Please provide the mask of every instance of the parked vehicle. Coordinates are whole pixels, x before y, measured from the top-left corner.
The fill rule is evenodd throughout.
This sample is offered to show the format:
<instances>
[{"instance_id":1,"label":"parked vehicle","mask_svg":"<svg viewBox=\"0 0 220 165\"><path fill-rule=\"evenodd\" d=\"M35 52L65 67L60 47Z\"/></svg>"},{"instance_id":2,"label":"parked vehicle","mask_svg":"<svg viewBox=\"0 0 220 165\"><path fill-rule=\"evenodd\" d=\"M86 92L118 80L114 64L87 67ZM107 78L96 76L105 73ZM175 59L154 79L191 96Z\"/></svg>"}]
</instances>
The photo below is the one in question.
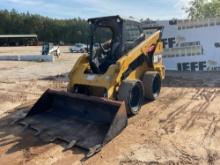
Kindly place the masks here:
<instances>
[{"instance_id":1,"label":"parked vehicle","mask_svg":"<svg viewBox=\"0 0 220 165\"><path fill-rule=\"evenodd\" d=\"M82 53L86 52L87 48L88 47L84 44L80 43L78 43L74 44L74 45L70 47L70 52L73 53Z\"/></svg>"}]
</instances>

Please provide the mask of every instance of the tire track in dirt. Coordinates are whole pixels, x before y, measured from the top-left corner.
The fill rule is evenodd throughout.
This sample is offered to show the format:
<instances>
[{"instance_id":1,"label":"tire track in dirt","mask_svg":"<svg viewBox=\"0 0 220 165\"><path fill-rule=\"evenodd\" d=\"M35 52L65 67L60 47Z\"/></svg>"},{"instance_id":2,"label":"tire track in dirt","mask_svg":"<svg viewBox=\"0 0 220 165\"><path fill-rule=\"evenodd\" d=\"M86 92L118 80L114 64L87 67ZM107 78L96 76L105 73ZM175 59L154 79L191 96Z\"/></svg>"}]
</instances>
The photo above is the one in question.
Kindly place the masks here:
<instances>
[{"instance_id":1,"label":"tire track in dirt","mask_svg":"<svg viewBox=\"0 0 220 165\"><path fill-rule=\"evenodd\" d=\"M199 165L199 163L201 160L201 158L193 154L188 153L187 151L182 148L184 147L178 146L180 145L173 143L175 142L170 141L170 142L175 149L176 152L179 152L180 156L179 154L179 163L178 161L177 165L181 164L185 164L183 165L188 164L195 165L195 164Z\"/></svg>"},{"instance_id":2,"label":"tire track in dirt","mask_svg":"<svg viewBox=\"0 0 220 165\"><path fill-rule=\"evenodd\" d=\"M207 129L206 130L205 134L204 135L203 141L208 138L209 140L213 135L214 137L214 135L216 131L218 126L217 126L220 120L216 118L218 117L214 116Z\"/></svg>"},{"instance_id":3,"label":"tire track in dirt","mask_svg":"<svg viewBox=\"0 0 220 165\"><path fill-rule=\"evenodd\" d=\"M167 115L165 119L160 119L161 127L167 133L174 133L176 122L177 124L178 119L181 119L181 116L187 113L191 113L190 114L187 120L186 118L185 124L181 126L181 130L187 129L191 128L194 124L195 121L200 118L200 116L205 114L205 111L213 100L215 99L216 94L216 90L212 91L206 90L208 89L202 88L204 89L198 89L189 101L178 107L173 111ZM192 107L190 107L192 103L196 102L194 100L200 101L197 104ZM213 115L209 114L207 115L211 116Z\"/></svg>"},{"instance_id":4,"label":"tire track in dirt","mask_svg":"<svg viewBox=\"0 0 220 165\"><path fill-rule=\"evenodd\" d=\"M202 102L204 103L199 103L201 104L191 109L194 111L192 111L190 116L186 121L186 122L182 127L182 129L187 129L187 130L193 126L196 120L200 118L200 117L203 113L204 112L205 112L213 100L215 99L216 95L216 90L215 90L212 92L208 91L210 90L204 89L200 89L202 90L197 93L197 94L192 97L192 99L199 98L200 100L204 100L204 99L206 100ZM193 110L194 109L196 110Z\"/></svg>"},{"instance_id":5,"label":"tire track in dirt","mask_svg":"<svg viewBox=\"0 0 220 165\"><path fill-rule=\"evenodd\" d=\"M204 100L204 99L208 102L209 102L213 101L216 96L217 92L218 93L217 89L212 90L214 89L201 88L203 89L197 89L197 93L196 91L195 95L192 96L192 100Z\"/></svg>"},{"instance_id":6,"label":"tire track in dirt","mask_svg":"<svg viewBox=\"0 0 220 165\"><path fill-rule=\"evenodd\" d=\"M143 107L139 115L132 117L134 118L129 119L129 123L128 127L132 125L133 125L138 129L146 129L149 125L153 124L155 128L155 125L160 125L161 123L161 119L155 123L154 124L155 120L153 119L157 119L161 114L162 113L167 112L165 111L174 105L172 104L174 104L183 98L188 94L187 91L187 89L182 89L176 88L178 89L174 89L171 91L167 91L163 92L162 90L162 96L157 100L153 102L148 103L144 106ZM158 129L156 129L154 131L158 132ZM154 121L152 124L152 119ZM188 105L188 103L184 104L187 105ZM183 109L184 111L184 106Z\"/></svg>"},{"instance_id":7,"label":"tire track in dirt","mask_svg":"<svg viewBox=\"0 0 220 165\"><path fill-rule=\"evenodd\" d=\"M182 105L176 109L172 112L167 115L166 119L160 119L161 127L160 125L161 129L162 129L167 133L165 134L174 133L175 129L175 124L174 124L177 117L178 117L185 112L185 111L190 105L191 101L188 102Z\"/></svg>"},{"instance_id":8,"label":"tire track in dirt","mask_svg":"<svg viewBox=\"0 0 220 165\"><path fill-rule=\"evenodd\" d=\"M193 110L191 113L189 118L187 120L186 118L185 124L180 128L183 130L187 130L192 127L197 119L198 119L202 112L206 110L206 109L209 105L209 103L205 102L199 105L194 106L194 108L192 108L197 110Z\"/></svg>"}]
</instances>

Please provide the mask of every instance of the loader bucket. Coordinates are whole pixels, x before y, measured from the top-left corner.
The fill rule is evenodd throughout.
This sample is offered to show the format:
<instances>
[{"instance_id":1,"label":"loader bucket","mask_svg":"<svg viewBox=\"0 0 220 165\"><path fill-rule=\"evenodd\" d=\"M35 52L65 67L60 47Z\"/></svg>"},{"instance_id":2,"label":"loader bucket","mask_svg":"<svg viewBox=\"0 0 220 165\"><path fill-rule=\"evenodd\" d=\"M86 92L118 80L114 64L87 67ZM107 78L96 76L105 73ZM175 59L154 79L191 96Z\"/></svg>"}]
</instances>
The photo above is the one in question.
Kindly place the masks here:
<instances>
[{"instance_id":1,"label":"loader bucket","mask_svg":"<svg viewBox=\"0 0 220 165\"><path fill-rule=\"evenodd\" d=\"M68 144L66 149L69 149L75 146L85 149L89 151L86 157L89 157L93 155L101 149L103 145L104 145L111 140L116 136L126 127L127 123L127 115L124 103L120 102L112 101L101 98L94 97L78 94L73 94L71 93L54 91L50 89L46 91L31 109L26 116L26 117L18 122L26 127L24 128L30 128L36 131L35 135L39 137L48 142L52 142L56 140L61 140L67 142Z\"/></svg>"}]
</instances>

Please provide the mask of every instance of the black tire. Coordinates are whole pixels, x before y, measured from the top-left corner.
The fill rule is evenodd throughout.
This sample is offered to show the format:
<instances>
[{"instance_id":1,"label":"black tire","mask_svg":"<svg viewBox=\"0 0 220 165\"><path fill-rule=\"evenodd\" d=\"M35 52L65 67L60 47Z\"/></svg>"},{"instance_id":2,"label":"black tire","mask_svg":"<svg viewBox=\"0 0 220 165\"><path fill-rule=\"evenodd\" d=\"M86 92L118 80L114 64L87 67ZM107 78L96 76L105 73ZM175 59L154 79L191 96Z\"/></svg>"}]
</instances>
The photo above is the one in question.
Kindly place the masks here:
<instances>
[{"instance_id":1,"label":"black tire","mask_svg":"<svg viewBox=\"0 0 220 165\"><path fill-rule=\"evenodd\" d=\"M127 113L130 116L135 115L140 111L143 100L144 93L143 89L143 85L141 81L137 80L138 81L123 81L119 88L118 95L118 100L122 101L126 101L125 102Z\"/></svg>"},{"instance_id":2,"label":"black tire","mask_svg":"<svg viewBox=\"0 0 220 165\"><path fill-rule=\"evenodd\" d=\"M144 94L145 98L151 101L153 101L157 99L160 93L161 87L161 79L159 74L157 73L159 72L155 72L151 71L153 72L146 72L143 77Z\"/></svg>"}]
</instances>

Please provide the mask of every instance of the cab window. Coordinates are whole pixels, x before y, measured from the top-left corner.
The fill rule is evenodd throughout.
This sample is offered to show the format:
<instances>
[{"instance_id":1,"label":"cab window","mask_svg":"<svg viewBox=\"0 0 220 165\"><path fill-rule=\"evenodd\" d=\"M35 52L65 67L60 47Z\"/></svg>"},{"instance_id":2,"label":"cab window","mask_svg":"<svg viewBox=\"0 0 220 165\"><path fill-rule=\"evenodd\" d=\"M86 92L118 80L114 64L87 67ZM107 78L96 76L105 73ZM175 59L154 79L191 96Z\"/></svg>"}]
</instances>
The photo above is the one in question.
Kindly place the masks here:
<instances>
[{"instance_id":1,"label":"cab window","mask_svg":"<svg viewBox=\"0 0 220 165\"><path fill-rule=\"evenodd\" d=\"M127 24L125 28L127 29L125 29L126 33L126 40L129 41L133 41L137 40L140 36L141 34L139 26L138 26L134 24Z\"/></svg>"}]
</instances>

